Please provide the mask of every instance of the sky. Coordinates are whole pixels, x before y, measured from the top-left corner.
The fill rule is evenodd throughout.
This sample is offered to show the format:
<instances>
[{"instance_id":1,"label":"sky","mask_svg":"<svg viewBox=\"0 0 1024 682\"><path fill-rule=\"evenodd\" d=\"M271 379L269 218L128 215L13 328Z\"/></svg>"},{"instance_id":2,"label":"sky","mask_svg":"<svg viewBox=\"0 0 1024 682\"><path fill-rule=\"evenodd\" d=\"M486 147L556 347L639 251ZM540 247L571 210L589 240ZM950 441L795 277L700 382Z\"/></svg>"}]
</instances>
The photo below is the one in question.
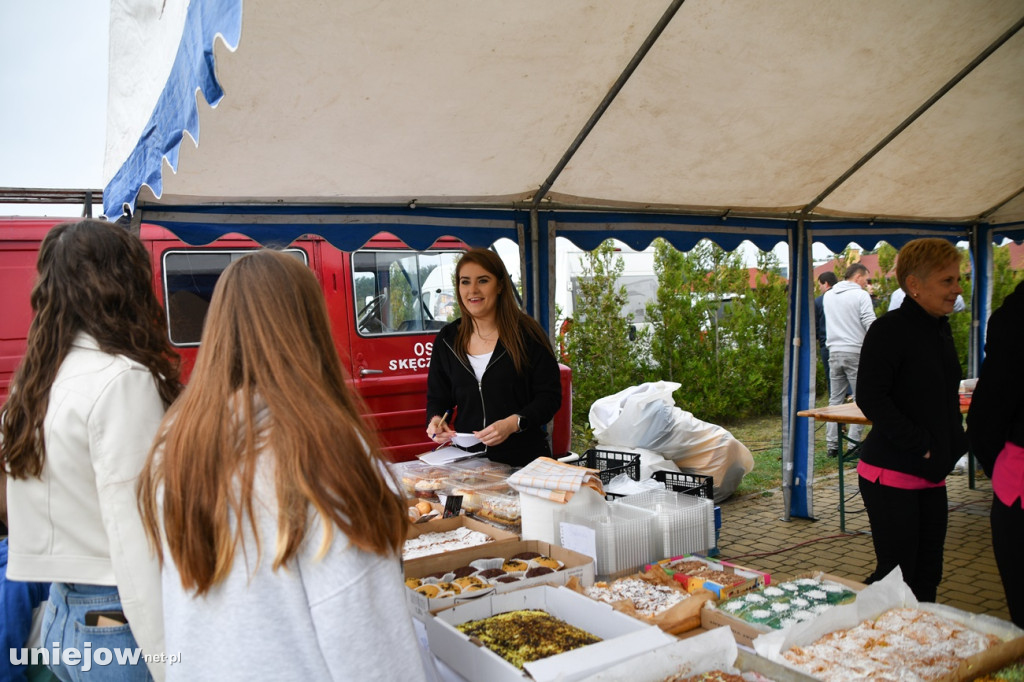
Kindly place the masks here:
<instances>
[{"instance_id":1,"label":"sky","mask_svg":"<svg viewBox=\"0 0 1024 682\"><path fill-rule=\"evenodd\" d=\"M109 0L0 0L0 131L0 187L16 187L58 189L101 189L106 127ZM0 215L31 215L78 216L82 208L70 205L40 207L34 205L0 203ZM93 209L97 216L103 207Z\"/></svg>"}]
</instances>

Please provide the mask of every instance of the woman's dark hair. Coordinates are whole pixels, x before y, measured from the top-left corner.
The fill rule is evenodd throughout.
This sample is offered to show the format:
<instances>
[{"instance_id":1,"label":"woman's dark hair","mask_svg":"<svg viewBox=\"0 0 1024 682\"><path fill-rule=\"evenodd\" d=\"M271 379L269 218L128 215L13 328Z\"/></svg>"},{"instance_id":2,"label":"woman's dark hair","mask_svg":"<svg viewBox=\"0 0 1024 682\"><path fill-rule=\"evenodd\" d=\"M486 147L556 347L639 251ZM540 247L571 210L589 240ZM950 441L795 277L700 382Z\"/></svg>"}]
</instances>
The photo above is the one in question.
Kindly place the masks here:
<instances>
[{"instance_id":1,"label":"woman's dark hair","mask_svg":"<svg viewBox=\"0 0 1024 682\"><path fill-rule=\"evenodd\" d=\"M5 469L14 479L41 475L44 462L43 422L48 408L50 387L78 332L90 334L104 352L126 356L150 369L165 405L171 404L180 391L178 356L169 343L162 310L155 295L149 255L141 241L124 229L104 221L90 219L59 224L50 230L41 244L37 262L38 278L29 297L34 314L28 334L26 353L13 379L11 391L0 419L0 446Z\"/></svg>"},{"instance_id":2,"label":"woman's dark hair","mask_svg":"<svg viewBox=\"0 0 1024 682\"><path fill-rule=\"evenodd\" d=\"M528 361L524 334L528 334L536 339L546 349L554 355L550 342L540 325L535 320L520 309L515 299L514 286L501 258L493 251L481 248L474 248L463 254L456 267L454 282L457 293L461 270L465 264L472 263L478 265L494 277L499 285L498 301L496 308L496 322L500 339L510 356L518 373L522 373ZM457 295L458 303L463 321L459 328L455 341L455 349L461 356L466 357L468 345L474 329L474 322L465 305L460 294Z\"/></svg>"}]
</instances>

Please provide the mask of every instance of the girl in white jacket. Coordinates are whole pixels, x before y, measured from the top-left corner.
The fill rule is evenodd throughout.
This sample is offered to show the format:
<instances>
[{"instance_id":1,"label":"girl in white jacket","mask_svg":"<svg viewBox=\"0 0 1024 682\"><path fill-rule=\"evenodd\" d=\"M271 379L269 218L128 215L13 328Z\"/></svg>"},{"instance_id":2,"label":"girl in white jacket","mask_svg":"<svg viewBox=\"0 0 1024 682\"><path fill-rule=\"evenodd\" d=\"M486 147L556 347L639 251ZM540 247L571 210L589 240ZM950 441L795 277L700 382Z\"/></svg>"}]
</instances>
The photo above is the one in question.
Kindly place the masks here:
<instances>
[{"instance_id":1,"label":"girl in white jacket","mask_svg":"<svg viewBox=\"0 0 1024 682\"><path fill-rule=\"evenodd\" d=\"M161 308L155 296L149 257L142 243L123 228L104 221L84 220L55 226L43 240L37 261L38 279L30 295L34 313L25 353L0 420L0 450L8 477L9 531L8 580L53 582L42 631L46 651L28 652L44 658L60 680L78 679L80 671L97 680L163 679L163 635L158 563L145 535L136 503L136 481L165 410L180 390L177 358L168 342Z\"/></svg>"}]
</instances>

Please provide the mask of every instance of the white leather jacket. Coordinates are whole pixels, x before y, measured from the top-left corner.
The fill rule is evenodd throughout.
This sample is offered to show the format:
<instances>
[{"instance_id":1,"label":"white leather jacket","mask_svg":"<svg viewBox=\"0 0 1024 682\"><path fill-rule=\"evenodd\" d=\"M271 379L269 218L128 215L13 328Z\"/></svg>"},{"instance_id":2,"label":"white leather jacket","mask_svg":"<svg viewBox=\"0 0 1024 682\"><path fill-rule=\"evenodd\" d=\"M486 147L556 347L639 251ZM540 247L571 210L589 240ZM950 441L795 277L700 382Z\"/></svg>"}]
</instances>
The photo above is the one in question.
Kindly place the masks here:
<instances>
[{"instance_id":1,"label":"white leather jacket","mask_svg":"<svg viewBox=\"0 0 1024 682\"><path fill-rule=\"evenodd\" d=\"M8 580L116 585L129 625L143 653L158 655L164 651L160 566L144 532L137 506L136 482L165 411L154 378L144 366L123 356L114 356L101 351L93 337L80 332L59 369L51 390L44 428L46 454L40 478L8 479L9 531ZM163 664L149 665L156 679L163 679Z\"/></svg>"}]
</instances>

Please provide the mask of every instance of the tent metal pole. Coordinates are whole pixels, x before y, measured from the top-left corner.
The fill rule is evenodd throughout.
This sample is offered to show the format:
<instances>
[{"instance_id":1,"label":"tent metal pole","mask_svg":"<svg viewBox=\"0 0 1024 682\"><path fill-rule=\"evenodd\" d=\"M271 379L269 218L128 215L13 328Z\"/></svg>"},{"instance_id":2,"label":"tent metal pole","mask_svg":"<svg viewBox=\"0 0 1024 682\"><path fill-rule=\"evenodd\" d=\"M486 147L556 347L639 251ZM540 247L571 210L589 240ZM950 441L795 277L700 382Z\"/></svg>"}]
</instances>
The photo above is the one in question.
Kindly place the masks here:
<instances>
[{"instance_id":1,"label":"tent metal pole","mask_svg":"<svg viewBox=\"0 0 1024 682\"><path fill-rule=\"evenodd\" d=\"M548 281L546 303L547 308L548 328L549 337L552 343L552 347L558 350L556 330L557 323L556 298L557 274L556 267L557 263L556 236L556 228L555 221L548 219L547 224L547 237L546 241Z\"/></svg>"},{"instance_id":2,"label":"tent metal pole","mask_svg":"<svg viewBox=\"0 0 1024 682\"><path fill-rule=\"evenodd\" d=\"M539 249L538 242L539 222L538 211L535 205L530 211L530 227L531 269L532 295L531 299L532 307L532 316L539 321L540 318L540 295Z\"/></svg>"},{"instance_id":3,"label":"tent metal pole","mask_svg":"<svg viewBox=\"0 0 1024 682\"><path fill-rule=\"evenodd\" d=\"M790 281L795 283L793 299L798 304L790 307L790 343L787 349L789 375L788 417L786 425L788 436L783 454L783 468L782 477L783 483L784 513L783 520L789 521L791 516L791 508L795 451L794 437L796 432L795 424L798 401L797 396L798 390L801 307L803 276L803 258L795 250L803 248L805 229L803 218L797 221L795 237L791 246L791 254L795 254L795 258L791 257L791 263L795 260L796 271Z\"/></svg>"},{"instance_id":4,"label":"tent metal pole","mask_svg":"<svg viewBox=\"0 0 1024 682\"><path fill-rule=\"evenodd\" d=\"M684 2L684 0L673 0L670 4L606 94L593 113L559 160L547 178L532 198L532 204L534 208L544 199L559 176L640 64Z\"/></svg>"}]
</instances>

